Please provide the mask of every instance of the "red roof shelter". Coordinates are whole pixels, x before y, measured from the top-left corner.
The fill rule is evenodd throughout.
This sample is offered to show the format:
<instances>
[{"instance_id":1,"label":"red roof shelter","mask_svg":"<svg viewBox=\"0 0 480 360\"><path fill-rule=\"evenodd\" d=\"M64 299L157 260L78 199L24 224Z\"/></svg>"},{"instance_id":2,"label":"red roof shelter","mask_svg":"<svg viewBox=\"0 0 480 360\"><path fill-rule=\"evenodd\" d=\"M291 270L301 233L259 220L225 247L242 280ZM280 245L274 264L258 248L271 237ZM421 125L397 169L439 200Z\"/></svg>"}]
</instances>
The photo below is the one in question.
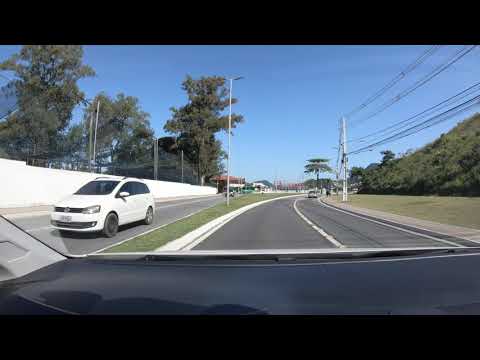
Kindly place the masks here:
<instances>
[{"instance_id":1,"label":"red roof shelter","mask_svg":"<svg viewBox=\"0 0 480 360\"><path fill-rule=\"evenodd\" d=\"M211 178L211 181L217 183L217 188L218 192L223 192L223 190L226 186L227 182L227 177L226 175L222 175L220 176L215 176ZM241 177L230 176L229 179L230 180L230 184L245 184L245 178Z\"/></svg>"}]
</instances>

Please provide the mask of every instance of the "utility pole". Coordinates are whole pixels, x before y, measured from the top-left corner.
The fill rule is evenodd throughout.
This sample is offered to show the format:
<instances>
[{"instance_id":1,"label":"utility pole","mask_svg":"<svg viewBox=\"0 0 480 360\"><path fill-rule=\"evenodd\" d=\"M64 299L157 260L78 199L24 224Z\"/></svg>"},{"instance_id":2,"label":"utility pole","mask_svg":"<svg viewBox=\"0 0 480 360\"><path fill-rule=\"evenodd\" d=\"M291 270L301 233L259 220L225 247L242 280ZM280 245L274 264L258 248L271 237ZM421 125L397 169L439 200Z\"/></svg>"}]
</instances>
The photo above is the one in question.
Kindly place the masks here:
<instances>
[{"instance_id":1,"label":"utility pole","mask_svg":"<svg viewBox=\"0 0 480 360\"><path fill-rule=\"evenodd\" d=\"M335 186L337 198L338 198L339 192L338 188L339 182L339 173L337 168L335 171L336 175L336 179Z\"/></svg>"},{"instance_id":2,"label":"utility pole","mask_svg":"<svg viewBox=\"0 0 480 360\"><path fill-rule=\"evenodd\" d=\"M97 109L95 125L95 131L93 149L93 159L94 167L96 164L95 160L96 158L96 140L97 136L98 120L99 113L100 101L98 101L97 104Z\"/></svg>"},{"instance_id":3,"label":"utility pole","mask_svg":"<svg viewBox=\"0 0 480 360\"><path fill-rule=\"evenodd\" d=\"M343 176L343 196L342 201L346 202L347 200L348 202L348 182L347 175L348 177L348 172L347 145L346 124L346 120L344 116L342 119L342 160L344 173Z\"/></svg>"},{"instance_id":4,"label":"utility pole","mask_svg":"<svg viewBox=\"0 0 480 360\"><path fill-rule=\"evenodd\" d=\"M154 137L154 180L158 180L158 138Z\"/></svg>"},{"instance_id":5,"label":"utility pole","mask_svg":"<svg viewBox=\"0 0 480 360\"><path fill-rule=\"evenodd\" d=\"M184 156L183 150L181 150L181 181L183 184L184 180L184 158L183 154ZM217 187L218 189L218 186Z\"/></svg>"}]
</instances>

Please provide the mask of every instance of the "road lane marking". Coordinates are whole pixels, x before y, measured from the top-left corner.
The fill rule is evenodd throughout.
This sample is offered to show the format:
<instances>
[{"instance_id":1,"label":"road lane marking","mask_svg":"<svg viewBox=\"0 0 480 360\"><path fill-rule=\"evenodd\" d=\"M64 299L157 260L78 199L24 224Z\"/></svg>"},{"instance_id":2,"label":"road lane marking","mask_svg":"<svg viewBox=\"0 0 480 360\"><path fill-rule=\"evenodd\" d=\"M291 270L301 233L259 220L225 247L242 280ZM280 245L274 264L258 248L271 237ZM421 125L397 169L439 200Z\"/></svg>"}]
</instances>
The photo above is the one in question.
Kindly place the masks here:
<instances>
[{"instance_id":1,"label":"road lane marking","mask_svg":"<svg viewBox=\"0 0 480 360\"><path fill-rule=\"evenodd\" d=\"M328 234L321 228L316 225L311 221L304 215L299 211L296 204L300 199L296 199L298 200L295 200L293 205L294 209L299 216L309 225L316 231L321 234L324 238L331 242L331 243L337 247L341 248L345 248L346 246L337 241L334 237Z\"/></svg>"},{"instance_id":2,"label":"road lane marking","mask_svg":"<svg viewBox=\"0 0 480 360\"><path fill-rule=\"evenodd\" d=\"M35 232L44 230L51 229L51 225L47 225L47 226L38 227L36 228L26 229L23 231L30 232Z\"/></svg>"},{"instance_id":3,"label":"road lane marking","mask_svg":"<svg viewBox=\"0 0 480 360\"><path fill-rule=\"evenodd\" d=\"M260 201L252 204L246 205L238 209L223 215L209 222L186 234L181 237L171 241L155 250L156 251L196 251L194 248L209 237L213 233L238 216L239 216L252 209L265 204L282 199L287 199L293 197L302 196L297 194L295 195L291 195Z\"/></svg>"},{"instance_id":4,"label":"road lane marking","mask_svg":"<svg viewBox=\"0 0 480 360\"><path fill-rule=\"evenodd\" d=\"M419 236L428 238L436 241L441 242L457 247L465 248L466 246L461 245L450 241L434 237L429 235L416 232L406 229L378 221L359 215L348 212L326 204L319 199L317 199L320 204L330 209L338 211L346 214L352 216L381 225L411 234Z\"/></svg>"}]
</instances>

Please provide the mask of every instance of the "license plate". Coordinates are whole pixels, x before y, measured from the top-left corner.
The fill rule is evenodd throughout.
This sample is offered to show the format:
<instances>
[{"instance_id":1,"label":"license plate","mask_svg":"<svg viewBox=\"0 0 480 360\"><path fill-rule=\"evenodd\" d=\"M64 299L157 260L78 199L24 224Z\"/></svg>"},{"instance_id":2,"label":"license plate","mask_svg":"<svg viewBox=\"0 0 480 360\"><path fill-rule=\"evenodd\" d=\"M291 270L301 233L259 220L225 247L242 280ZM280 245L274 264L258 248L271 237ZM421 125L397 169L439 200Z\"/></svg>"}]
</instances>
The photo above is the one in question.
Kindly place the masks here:
<instances>
[{"instance_id":1,"label":"license plate","mask_svg":"<svg viewBox=\"0 0 480 360\"><path fill-rule=\"evenodd\" d=\"M60 219L61 217L61 221L68 222L69 222L73 219L72 218L71 216L61 216Z\"/></svg>"}]
</instances>

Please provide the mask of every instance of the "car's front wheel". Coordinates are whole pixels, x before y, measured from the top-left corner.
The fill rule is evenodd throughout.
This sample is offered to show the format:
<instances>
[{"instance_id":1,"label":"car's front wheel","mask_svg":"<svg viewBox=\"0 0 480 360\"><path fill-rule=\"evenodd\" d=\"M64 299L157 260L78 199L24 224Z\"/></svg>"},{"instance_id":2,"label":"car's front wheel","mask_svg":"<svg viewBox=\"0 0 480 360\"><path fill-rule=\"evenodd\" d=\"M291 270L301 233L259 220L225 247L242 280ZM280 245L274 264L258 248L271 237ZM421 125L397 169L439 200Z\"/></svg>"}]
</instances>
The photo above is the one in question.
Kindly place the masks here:
<instances>
[{"instance_id":1,"label":"car's front wheel","mask_svg":"<svg viewBox=\"0 0 480 360\"><path fill-rule=\"evenodd\" d=\"M150 205L150 207L148 207L144 221L145 224L148 225L152 224L153 220L153 209Z\"/></svg>"},{"instance_id":2,"label":"car's front wheel","mask_svg":"<svg viewBox=\"0 0 480 360\"><path fill-rule=\"evenodd\" d=\"M106 237L110 238L116 235L118 231L119 224L118 223L118 218L116 214L112 212L108 214L105 220L104 226L103 233Z\"/></svg>"}]
</instances>

